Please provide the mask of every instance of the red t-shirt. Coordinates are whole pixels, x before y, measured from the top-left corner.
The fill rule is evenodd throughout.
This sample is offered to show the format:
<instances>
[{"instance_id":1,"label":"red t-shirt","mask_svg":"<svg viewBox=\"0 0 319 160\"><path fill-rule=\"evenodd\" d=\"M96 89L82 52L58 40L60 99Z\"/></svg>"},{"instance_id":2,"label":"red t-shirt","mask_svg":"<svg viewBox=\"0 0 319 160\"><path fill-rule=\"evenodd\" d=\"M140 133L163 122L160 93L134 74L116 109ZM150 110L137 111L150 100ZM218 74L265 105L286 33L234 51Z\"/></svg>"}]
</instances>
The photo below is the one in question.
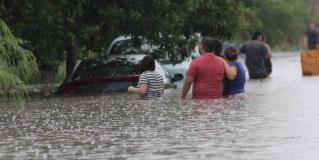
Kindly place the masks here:
<instances>
[{"instance_id":1,"label":"red t-shirt","mask_svg":"<svg viewBox=\"0 0 319 160\"><path fill-rule=\"evenodd\" d=\"M188 76L194 77L192 95L194 100L195 99L215 99L222 98L223 92L223 80L225 76L225 70L224 63L221 59L216 56L212 54L204 54L194 60L191 64L187 73L187 77Z\"/></svg>"}]
</instances>

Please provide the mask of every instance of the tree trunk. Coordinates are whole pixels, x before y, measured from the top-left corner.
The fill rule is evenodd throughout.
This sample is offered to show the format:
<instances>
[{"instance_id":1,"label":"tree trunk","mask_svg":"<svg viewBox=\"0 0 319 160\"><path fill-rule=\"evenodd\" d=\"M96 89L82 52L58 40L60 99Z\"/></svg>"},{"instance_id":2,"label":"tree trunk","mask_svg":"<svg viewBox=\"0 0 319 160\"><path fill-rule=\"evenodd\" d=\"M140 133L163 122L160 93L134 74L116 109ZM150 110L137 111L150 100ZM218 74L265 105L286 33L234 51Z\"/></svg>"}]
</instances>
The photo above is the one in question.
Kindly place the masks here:
<instances>
[{"instance_id":1,"label":"tree trunk","mask_svg":"<svg viewBox=\"0 0 319 160\"><path fill-rule=\"evenodd\" d=\"M67 48L66 64L66 68L67 78L70 78L72 72L76 64L76 50L74 45L69 45Z\"/></svg>"}]
</instances>

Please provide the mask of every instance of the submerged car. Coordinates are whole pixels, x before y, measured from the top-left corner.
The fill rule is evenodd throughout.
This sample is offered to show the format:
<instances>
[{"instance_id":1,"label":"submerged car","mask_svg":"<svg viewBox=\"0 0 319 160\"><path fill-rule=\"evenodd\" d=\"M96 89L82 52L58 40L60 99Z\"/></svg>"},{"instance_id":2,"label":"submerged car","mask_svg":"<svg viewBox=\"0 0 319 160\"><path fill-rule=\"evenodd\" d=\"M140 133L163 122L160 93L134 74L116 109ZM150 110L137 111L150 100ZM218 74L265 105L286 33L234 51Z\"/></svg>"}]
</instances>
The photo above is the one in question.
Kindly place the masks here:
<instances>
[{"instance_id":1,"label":"submerged car","mask_svg":"<svg viewBox=\"0 0 319 160\"><path fill-rule=\"evenodd\" d=\"M117 56L106 59L98 59L84 60L79 62L75 67L69 79L68 79L58 88L57 93L60 94L84 94L99 93L122 92L126 92L129 86L136 86L138 82L139 78L140 70L140 63L142 59L145 55L124 55L120 56ZM155 70L163 76L165 88L175 88L174 82L183 79L183 74L176 74L173 78L163 65L156 61L155 66Z\"/></svg>"}]
</instances>

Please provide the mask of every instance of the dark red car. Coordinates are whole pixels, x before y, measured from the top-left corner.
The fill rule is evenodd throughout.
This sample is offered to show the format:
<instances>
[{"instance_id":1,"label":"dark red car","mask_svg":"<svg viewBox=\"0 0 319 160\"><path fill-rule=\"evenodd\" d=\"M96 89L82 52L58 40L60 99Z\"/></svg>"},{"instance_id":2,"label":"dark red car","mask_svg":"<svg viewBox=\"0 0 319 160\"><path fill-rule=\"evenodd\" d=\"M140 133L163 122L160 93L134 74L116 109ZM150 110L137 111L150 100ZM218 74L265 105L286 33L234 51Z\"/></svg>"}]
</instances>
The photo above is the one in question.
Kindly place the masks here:
<instances>
[{"instance_id":1,"label":"dark red car","mask_svg":"<svg viewBox=\"0 0 319 160\"><path fill-rule=\"evenodd\" d=\"M65 80L65 82L58 88L57 93L60 94L82 94L99 93L122 92L127 92L127 88L131 85L136 86L139 78L140 70L140 60L146 55L131 55L127 56L124 56L107 59L98 59L84 60L78 63L75 68L69 79ZM164 80L165 88L172 88L176 85L172 84L176 81L183 79L183 75L177 73L173 79L164 66L157 62L156 63L155 70L163 76Z\"/></svg>"}]
</instances>

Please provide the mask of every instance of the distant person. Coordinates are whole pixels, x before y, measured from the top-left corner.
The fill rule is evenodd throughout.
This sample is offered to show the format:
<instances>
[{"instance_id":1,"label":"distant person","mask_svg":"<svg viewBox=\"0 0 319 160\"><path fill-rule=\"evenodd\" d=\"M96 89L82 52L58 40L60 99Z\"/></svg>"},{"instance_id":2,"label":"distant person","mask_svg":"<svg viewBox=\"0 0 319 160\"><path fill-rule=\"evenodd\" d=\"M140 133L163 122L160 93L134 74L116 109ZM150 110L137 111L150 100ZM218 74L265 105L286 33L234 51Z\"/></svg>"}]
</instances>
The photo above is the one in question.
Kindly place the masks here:
<instances>
[{"instance_id":1,"label":"distant person","mask_svg":"<svg viewBox=\"0 0 319 160\"><path fill-rule=\"evenodd\" d=\"M310 23L308 27L308 30L305 35L304 40L304 46L311 50L316 49L318 49L318 43L319 45L318 37L318 33L317 28L315 23Z\"/></svg>"},{"instance_id":2,"label":"distant person","mask_svg":"<svg viewBox=\"0 0 319 160\"><path fill-rule=\"evenodd\" d=\"M133 86L128 87L128 92L139 94L143 100L156 99L162 97L164 86L163 78L160 74L155 71L155 61L153 57L151 56L145 56L142 60L141 65L142 73L139 77L138 87L131 87Z\"/></svg>"},{"instance_id":3,"label":"distant person","mask_svg":"<svg viewBox=\"0 0 319 160\"><path fill-rule=\"evenodd\" d=\"M264 43L262 42L263 40L263 33L259 31L256 31L253 35L251 40L247 42L241 47L240 51L241 53L245 53L246 55L245 63L249 73L249 78L254 79L266 78L268 77L267 70L265 63L265 61L267 57L271 57L268 52L268 50Z\"/></svg>"},{"instance_id":4,"label":"distant person","mask_svg":"<svg viewBox=\"0 0 319 160\"><path fill-rule=\"evenodd\" d=\"M224 91L223 93L225 97L243 95L244 91L244 87L246 82L246 75L245 70L241 63L237 61L239 55L239 51L234 47L230 47L225 50L224 54L226 62L229 64L231 71L232 69L235 74L235 79L233 80L229 80L226 78L224 85Z\"/></svg>"},{"instance_id":5,"label":"distant person","mask_svg":"<svg viewBox=\"0 0 319 160\"><path fill-rule=\"evenodd\" d=\"M234 74L230 69L229 65L221 58L216 55L220 54L222 48L222 44L221 42L210 37L204 37L201 42L199 46L199 52L200 56L193 60L187 72L183 87L181 98L185 99L190 88L193 83L192 98L195 99L218 99L223 97L223 81L225 77L225 73L230 80L235 78Z\"/></svg>"},{"instance_id":6,"label":"distant person","mask_svg":"<svg viewBox=\"0 0 319 160\"><path fill-rule=\"evenodd\" d=\"M272 51L270 47L267 43L266 41L266 37L264 35L262 40L267 49L268 53L266 54L268 55L265 60L265 64L267 72L267 76L270 76L272 72L272 64L271 60L272 56Z\"/></svg>"}]
</instances>

